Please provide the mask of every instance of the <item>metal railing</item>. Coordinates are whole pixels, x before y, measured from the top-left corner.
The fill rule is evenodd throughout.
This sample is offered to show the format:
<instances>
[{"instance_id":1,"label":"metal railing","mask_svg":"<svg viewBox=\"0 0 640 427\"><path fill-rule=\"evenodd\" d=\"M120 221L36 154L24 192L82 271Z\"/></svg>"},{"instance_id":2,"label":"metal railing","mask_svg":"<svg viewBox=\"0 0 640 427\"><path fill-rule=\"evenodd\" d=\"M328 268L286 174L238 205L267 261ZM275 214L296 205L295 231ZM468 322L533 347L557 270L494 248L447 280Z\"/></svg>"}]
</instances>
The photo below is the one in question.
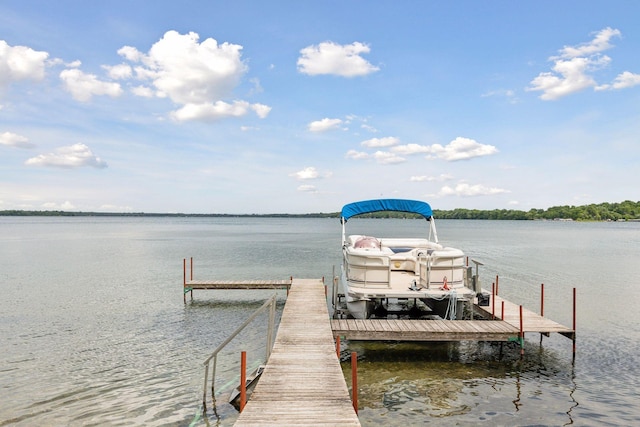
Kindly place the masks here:
<instances>
[{"instance_id":1,"label":"metal railing","mask_svg":"<svg viewBox=\"0 0 640 427\"><path fill-rule=\"evenodd\" d=\"M269 307L269 318L266 342L266 361L270 356L274 339L275 320L276 298L276 293L270 298L237 328L226 340L217 347L211 355L204 361L205 371L204 377L203 398L202 402L205 412L206 408L207 383L209 375L209 368L213 359L213 368L211 378L211 392L213 404L215 405L215 379L217 359L218 353L228 344L246 327L260 314Z\"/></svg>"}]
</instances>

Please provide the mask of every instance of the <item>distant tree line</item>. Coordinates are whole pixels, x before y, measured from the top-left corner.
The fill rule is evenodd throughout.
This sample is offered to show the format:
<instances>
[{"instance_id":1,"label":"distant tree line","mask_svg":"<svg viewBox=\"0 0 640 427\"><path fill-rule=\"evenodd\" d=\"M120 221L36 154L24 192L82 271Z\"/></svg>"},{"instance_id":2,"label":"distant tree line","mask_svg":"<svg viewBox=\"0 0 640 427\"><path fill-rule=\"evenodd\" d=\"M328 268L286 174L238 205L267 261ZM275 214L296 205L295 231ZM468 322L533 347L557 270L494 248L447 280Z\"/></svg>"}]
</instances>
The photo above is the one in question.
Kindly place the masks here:
<instances>
[{"instance_id":1,"label":"distant tree line","mask_svg":"<svg viewBox=\"0 0 640 427\"><path fill-rule=\"evenodd\" d=\"M490 210L465 209L443 210L434 210L434 216L438 219L471 219L494 220L551 220L602 221L640 220L640 202L626 201L619 203L606 203L577 206L557 206L546 209L532 209L528 211L500 209ZM0 210L0 216L94 216L157 217L269 217L282 218L293 217L316 218L340 218L340 212L326 213L294 214L208 214L158 213L115 213L93 212L46 211ZM364 218L418 218L418 215L408 213L383 211L358 216Z\"/></svg>"},{"instance_id":2,"label":"distant tree line","mask_svg":"<svg viewBox=\"0 0 640 427\"><path fill-rule=\"evenodd\" d=\"M434 217L441 219L480 219L503 220L550 220L601 221L636 220L640 219L640 202L625 201L620 203L608 203L594 204L579 206L570 206L568 205L551 207L547 209L532 209L528 211L499 209L501 210L480 210L458 209L447 211L434 210Z\"/></svg>"}]
</instances>

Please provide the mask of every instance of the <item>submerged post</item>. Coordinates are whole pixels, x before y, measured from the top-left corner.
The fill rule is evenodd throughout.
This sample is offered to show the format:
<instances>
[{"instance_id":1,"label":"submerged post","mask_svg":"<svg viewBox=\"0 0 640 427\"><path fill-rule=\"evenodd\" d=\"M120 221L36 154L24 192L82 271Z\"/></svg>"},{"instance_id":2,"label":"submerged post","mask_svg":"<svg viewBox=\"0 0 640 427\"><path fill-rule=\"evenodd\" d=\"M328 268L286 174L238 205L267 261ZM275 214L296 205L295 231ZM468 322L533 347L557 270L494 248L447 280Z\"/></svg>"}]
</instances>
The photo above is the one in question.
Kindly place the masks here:
<instances>
[{"instance_id":1,"label":"submerged post","mask_svg":"<svg viewBox=\"0 0 640 427\"><path fill-rule=\"evenodd\" d=\"M186 305L186 258L184 258L183 261L183 296L184 302Z\"/></svg>"},{"instance_id":2,"label":"submerged post","mask_svg":"<svg viewBox=\"0 0 640 427\"><path fill-rule=\"evenodd\" d=\"M575 359L576 347L576 289L574 286L573 291L573 327L572 325L573 331L573 355Z\"/></svg>"},{"instance_id":3,"label":"submerged post","mask_svg":"<svg viewBox=\"0 0 640 427\"><path fill-rule=\"evenodd\" d=\"M495 291L496 297L499 293L499 277L497 274L496 276L495 287L496 285Z\"/></svg>"},{"instance_id":4,"label":"submerged post","mask_svg":"<svg viewBox=\"0 0 640 427\"><path fill-rule=\"evenodd\" d=\"M519 306L520 326L520 334L521 352L521 356L524 355L524 338L523 319L523 306L521 305Z\"/></svg>"},{"instance_id":5,"label":"submerged post","mask_svg":"<svg viewBox=\"0 0 640 427\"><path fill-rule=\"evenodd\" d=\"M542 283L541 286L541 301L540 316L543 317L544 317L544 283Z\"/></svg>"},{"instance_id":6,"label":"submerged post","mask_svg":"<svg viewBox=\"0 0 640 427\"><path fill-rule=\"evenodd\" d=\"M352 381L352 399L353 407L356 413L358 413L358 396L357 373L357 353L352 351L351 355L351 359Z\"/></svg>"}]
</instances>

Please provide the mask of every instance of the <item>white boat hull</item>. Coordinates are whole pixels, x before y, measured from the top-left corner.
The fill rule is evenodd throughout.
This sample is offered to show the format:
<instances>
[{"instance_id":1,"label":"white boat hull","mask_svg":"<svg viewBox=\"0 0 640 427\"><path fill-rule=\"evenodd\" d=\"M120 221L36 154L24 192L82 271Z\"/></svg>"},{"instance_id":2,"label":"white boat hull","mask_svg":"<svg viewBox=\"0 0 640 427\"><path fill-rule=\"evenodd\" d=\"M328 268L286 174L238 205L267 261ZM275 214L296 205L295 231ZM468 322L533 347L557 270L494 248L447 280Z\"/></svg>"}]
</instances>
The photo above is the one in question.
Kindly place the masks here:
<instances>
[{"instance_id":1,"label":"white boat hull","mask_svg":"<svg viewBox=\"0 0 640 427\"><path fill-rule=\"evenodd\" d=\"M349 314L356 319L368 319L376 309L383 308L389 299L423 301L433 313L443 318L460 319L464 317L464 306L473 300L475 293L466 287L467 281L467 271L463 252L453 248L446 248L425 239L377 239L380 245L364 248L358 244L365 236L349 236L348 242L343 251L343 272L341 280Z\"/></svg>"}]
</instances>

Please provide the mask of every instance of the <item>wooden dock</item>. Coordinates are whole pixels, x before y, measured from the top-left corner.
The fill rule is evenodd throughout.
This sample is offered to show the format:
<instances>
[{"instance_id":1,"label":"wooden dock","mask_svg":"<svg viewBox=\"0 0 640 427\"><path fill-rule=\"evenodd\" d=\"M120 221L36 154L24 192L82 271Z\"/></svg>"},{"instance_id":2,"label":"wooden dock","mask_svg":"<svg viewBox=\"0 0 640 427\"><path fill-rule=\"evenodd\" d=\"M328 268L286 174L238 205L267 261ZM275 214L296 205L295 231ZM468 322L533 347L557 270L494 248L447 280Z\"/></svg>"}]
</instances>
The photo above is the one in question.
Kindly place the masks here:
<instances>
[{"instance_id":1,"label":"wooden dock","mask_svg":"<svg viewBox=\"0 0 640 427\"><path fill-rule=\"evenodd\" d=\"M359 426L360 423L353 407L334 344L326 300L324 283L320 280L296 279L292 281L273 349L263 373L250 399L234 425L239 426L329 426Z\"/></svg>"},{"instance_id":2,"label":"wooden dock","mask_svg":"<svg viewBox=\"0 0 640 427\"><path fill-rule=\"evenodd\" d=\"M525 308L522 308L522 329L524 333L531 332L537 332L548 336L551 333L558 333L571 339L575 339L575 329L565 326ZM519 330L521 318L520 313L520 307L521 306L495 295L492 302L487 306L474 306L475 311L488 319L502 319L503 322L511 325ZM502 307L504 303L504 314Z\"/></svg>"},{"instance_id":3,"label":"wooden dock","mask_svg":"<svg viewBox=\"0 0 640 427\"><path fill-rule=\"evenodd\" d=\"M196 289L201 290L232 289L288 289L291 285L291 280L214 280L204 281L193 280L185 282L184 286L188 291Z\"/></svg>"},{"instance_id":4,"label":"wooden dock","mask_svg":"<svg viewBox=\"0 0 640 427\"><path fill-rule=\"evenodd\" d=\"M466 340L485 341L506 341L517 339L519 335L519 328L503 321L481 320L413 320L385 319L368 319L364 320L348 319L332 319L331 324L334 336L339 336L354 340L409 341L462 341Z\"/></svg>"},{"instance_id":5,"label":"wooden dock","mask_svg":"<svg viewBox=\"0 0 640 427\"><path fill-rule=\"evenodd\" d=\"M186 304L186 294L196 289L208 290L227 289L288 289L288 294L273 348L263 372L249 400L236 421L235 426L360 426L336 352L334 336L354 340L411 341L519 341L523 355L525 332L536 332L547 335L556 332L573 340L573 351L575 355L575 287L574 291L573 328L567 327L493 294L488 306L473 305L474 312L487 320L480 320L329 319L324 279L254 280L223 281L219 280L193 281L193 260L190 269L189 280L187 280L187 262L185 258L183 287Z\"/></svg>"},{"instance_id":6,"label":"wooden dock","mask_svg":"<svg viewBox=\"0 0 640 427\"><path fill-rule=\"evenodd\" d=\"M263 289L267 290L290 289L292 282L292 278L284 280L193 280L193 258L190 259L189 274L187 266L187 259L183 259L183 291L184 301L186 304L186 296L188 292L193 301L193 290L234 290Z\"/></svg>"}]
</instances>

